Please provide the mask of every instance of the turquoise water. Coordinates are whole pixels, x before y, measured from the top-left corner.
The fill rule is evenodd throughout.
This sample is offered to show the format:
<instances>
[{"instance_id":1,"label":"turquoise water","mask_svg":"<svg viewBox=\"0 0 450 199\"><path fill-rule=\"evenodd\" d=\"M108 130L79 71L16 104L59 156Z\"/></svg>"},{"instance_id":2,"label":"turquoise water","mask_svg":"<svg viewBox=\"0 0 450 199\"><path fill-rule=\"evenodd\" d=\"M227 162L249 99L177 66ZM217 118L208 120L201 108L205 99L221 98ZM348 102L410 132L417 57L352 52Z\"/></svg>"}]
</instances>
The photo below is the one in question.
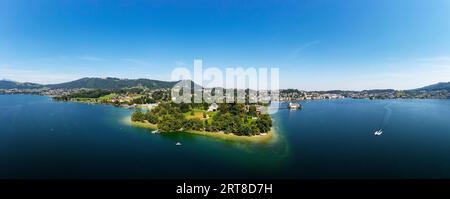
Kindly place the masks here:
<instances>
[{"instance_id":1,"label":"turquoise water","mask_svg":"<svg viewBox=\"0 0 450 199\"><path fill-rule=\"evenodd\" d=\"M281 110L274 115L275 124L278 134L277 139L268 144L259 144L224 141L213 138L183 133L161 134L153 134L148 130L130 126L123 120L130 115L131 110L105 105L93 105L77 103L55 102L45 96L17 95L0 95L0 178L450 178L450 100L355 100L349 99L300 102L305 109L295 111ZM385 131L382 136L374 136L373 132L381 128ZM183 146L175 146L175 142L182 142Z\"/></svg>"}]
</instances>

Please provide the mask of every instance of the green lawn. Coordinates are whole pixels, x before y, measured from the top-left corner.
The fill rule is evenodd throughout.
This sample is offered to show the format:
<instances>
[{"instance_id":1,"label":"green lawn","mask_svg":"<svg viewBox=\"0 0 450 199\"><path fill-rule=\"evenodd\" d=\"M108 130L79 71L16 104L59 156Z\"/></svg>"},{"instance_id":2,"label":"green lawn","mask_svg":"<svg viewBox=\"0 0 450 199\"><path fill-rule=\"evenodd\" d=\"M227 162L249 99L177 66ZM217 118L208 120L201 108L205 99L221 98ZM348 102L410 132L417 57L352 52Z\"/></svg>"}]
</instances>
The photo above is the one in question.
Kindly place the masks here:
<instances>
[{"instance_id":1,"label":"green lawn","mask_svg":"<svg viewBox=\"0 0 450 199\"><path fill-rule=\"evenodd\" d=\"M206 111L199 109L193 109L191 111L185 113L184 114L187 119L196 118L203 119L203 113ZM193 110L194 111L194 115L191 115L191 112Z\"/></svg>"},{"instance_id":2,"label":"green lawn","mask_svg":"<svg viewBox=\"0 0 450 199\"><path fill-rule=\"evenodd\" d=\"M118 94L114 93L109 94L104 96L101 96L101 97L97 99L101 100L108 100L108 101L118 96Z\"/></svg>"}]
</instances>

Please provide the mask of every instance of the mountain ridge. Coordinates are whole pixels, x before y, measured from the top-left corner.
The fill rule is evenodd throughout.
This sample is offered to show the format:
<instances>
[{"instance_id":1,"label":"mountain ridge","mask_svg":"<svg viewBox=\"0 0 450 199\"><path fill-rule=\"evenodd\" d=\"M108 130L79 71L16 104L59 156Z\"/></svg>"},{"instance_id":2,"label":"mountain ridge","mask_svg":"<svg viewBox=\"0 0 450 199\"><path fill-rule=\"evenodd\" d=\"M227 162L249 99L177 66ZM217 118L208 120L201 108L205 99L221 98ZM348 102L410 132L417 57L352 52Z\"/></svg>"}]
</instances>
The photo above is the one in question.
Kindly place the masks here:
<instances>
[{"instance_id":1,"label":"mountain ridge","mask_svg":"<svg viewBox=\"0 0 450 199\"><path fill-rule=\"evenodd\" d=\"M167 81L150 79L143 78L133 79L123 79L112 77L101 78L97 77L86 77L67 82L56 84L40 84L28 82L18 82L11 80L0 80L0 89L37 89L41 88L58 89L77 89L81 88L94 89L119 89L137 87L142 86L151 89L167 89L171 88L180 81ZM450 92L450 82L440 82L438 83L414 89L404 90L407 91L433 91L446 90ZM374 89L372 90L363 90L366 91L391 91L394 89ZM194 88L200 85L194 83ZM185 81L187 80L180 80Z\"/></svg>"},{"instance_id":2,"label":"mountain ridge","mask_svg":"<svg viewBox=\"0 0 450 199\"><path fill-rule=\"evenodd\" d=\"M72 81L56 84L50 84L24 83L18 82L10 80L0 80L0 89L37 89L41 88L58 89L77 89L81 88L92 89L119 89L136 87L140 86L145 87L151 89L164 89L171 88L180 81L165 81L149 79L142 78L136 79L123 79L112 77L103 78L91 77L86 77Z\"/></svg>"},{"instance_id":3,"label":"mountain ridge","mask_svg":"<svg viewBox=\"0 0 450 199\"><path fill-rule=\"evenodd\" d=\"M42 86L42 85L34 83L26 82L18 82L10 80L0 80L0 89L32 89L41 88Z\"/></svg>"},{"instance_id":4,"label":"mountain ridge","mask_svg":"<svg viewBox=\"0 0 450 199\"><path fill-rule=\"evenodd\" d=\"M450 92L450 82L441 82L434 84L430 85L415 89L413 89L411 90L418 91L433 91L446 90Z\"/></svg>"},{"instance_id":5,"label":"mountain ridge","mask_svg":"<svg viewBox=\"0 0 450 199\"><path fill-rule=\"evenodd\" d=\"M112 77L102 78L90 77L86 77L80 79L68 82L57 84L49 84L44 86L51 89L74 89L78 88L101 89L119 89L135 87L141 86L151 89L170 88L174 86L178 81L166 81L147 79L143 78L137 79L121 79Z\"/></svg>"}]
</instances>

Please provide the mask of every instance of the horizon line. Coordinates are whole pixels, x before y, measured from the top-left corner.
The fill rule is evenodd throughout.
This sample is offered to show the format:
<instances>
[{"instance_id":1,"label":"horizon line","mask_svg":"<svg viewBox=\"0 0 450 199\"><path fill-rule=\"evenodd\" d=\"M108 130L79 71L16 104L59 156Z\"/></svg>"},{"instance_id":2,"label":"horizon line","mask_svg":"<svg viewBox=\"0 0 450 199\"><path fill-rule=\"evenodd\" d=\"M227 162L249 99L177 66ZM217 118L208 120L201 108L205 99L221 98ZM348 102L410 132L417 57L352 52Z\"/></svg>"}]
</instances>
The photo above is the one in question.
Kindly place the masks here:
<instances>
[{"instance_id":1,"label":"horizon line","mask_svg":"<svg viewBox=\"0 0 450 199\"><path fill-rule=\"evenodd\" d=\"M23 82L17 81L10 79L4 78L0 79L0 81L6 81L18 83L22 83L22 84L26 83L42 85L42 86L51 85L61 84L75 81L88 78L95 79L93 78L101 79L105 79L112 78L110 79L129 80L138 80L142 79L149 80L167 82L175 82L182 81L184 80L179 80L175 81L157 79L143 78L124 78L108 76L109 77L105 77L85 76L87 77L83 77L72 80L62 82L58 83L45 83L29 82L27 81ZM318 90L314 90L295 88L292 87L280 88L277 90L297 89L296 90L308 92L320 92L341 91L352 91L359 92L369 90L392 90L399 91L412 90L421 88L432 85L443 83L450 83L450 82L444 82L437 82L432 84L421 86L414 88L404 89L382 88L369 88L360 90L354 89L356 90L346 89L334 89ZM185 79L185 80L189 80L197 84L194 80L190 79ZM224 88L227 89L229 88ZM235 89L237 88L232 88Z\"/></svg>"}]
</instances>

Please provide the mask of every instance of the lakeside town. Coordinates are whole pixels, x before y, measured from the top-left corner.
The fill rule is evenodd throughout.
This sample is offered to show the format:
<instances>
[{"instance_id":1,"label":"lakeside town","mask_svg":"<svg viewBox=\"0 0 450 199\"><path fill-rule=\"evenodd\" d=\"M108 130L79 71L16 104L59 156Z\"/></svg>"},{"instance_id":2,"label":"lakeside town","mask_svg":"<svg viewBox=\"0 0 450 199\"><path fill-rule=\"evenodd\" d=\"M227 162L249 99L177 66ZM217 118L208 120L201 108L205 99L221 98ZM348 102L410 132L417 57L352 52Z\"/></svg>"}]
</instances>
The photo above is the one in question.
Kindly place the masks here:
<instances>
[{"instance_id":1,"label":"lakeside town","mask_svg":"<svg viewBox=\"0 0 450 199\"><path fill-rule=\"evenodd\" d=\"M44 85L32 83L23 83L5 80L0 80L0 94L29 94L49 96L55 100L64 101L72 101L90 103L99 103L131 108L139 107L150 108L154 107L159 102L163 102L174 100L177 96L171 96L172 91L177 92L184 90L185 86L190 86L194 98L201 96L202 102L207 101L212 101L213 96L223 96L227 101L230 99L247 104L255 103L258 105L268 104L272 101L285 101L289 102L307 100L329 100L346 98L363 99L450 99L450 82L439 83L415 89L407 90L382 89L374 90L352 91L335 90L329 91L304 91L297 89L284 89L272 91L268 90L263 90L257 91L248 89L244 90L217 88L204 88L196 84L192 81L186 80L176 82L172 82L146 79L122 79L109 77L107 78L84 78L65 83L49 85Z\"/></svg>"},{"instance_id":2,"label":"lakeside town","mask_svg":"<svg viewBox=\"0 0 450 199\"><path fill-rule=\"evenodd\" d=\"M328 91L302 91L295 89L288 89L280 91L280 101L303 100L311 100L334 99L350 98L355 99L372 99L370 100L379 99L450 99L450 93L448 88L442 89L423 89L403 90L405 91L390 89L369 90L359 91L344 91L340 90Z\"/></svg>"},{"instance_id":3,"label":"lakeside town","mask_svg":"<svg viewBox=\"0 0 450 199\"><path fill-rule=\"evenodd\" d=\"M149 89L136 87L138 88L129 88L116 90L87 88L57 89L44 88L28 89L0 89L0 94L31 94L49 96L57 99L68 98L65 100L80 101L85 101L91 96L76 96L82 94L96 93L101 92L110 94L117 92L116 94L101 98L101 99L87 101L94 103L109 103L117 105L130 106L140 104L146 104L142 102L153 102L162 98L170 98L170 89ZM402 91L390 89L380 90L348 91L335 90L333 91L303 91L296 89L283 89L278 91L279 95L278 99L267 98L269 91L260 91L255 95L250 94L250 98L256 98L263 101L269 101L273 100L284 101L313 100L336 99L350 98L357 99L450 99L450 92L446 90L437 90L433 91L427 90L414 90ZM260 96L265 97L262 100Z\"/></svg>"}]
</instances>

